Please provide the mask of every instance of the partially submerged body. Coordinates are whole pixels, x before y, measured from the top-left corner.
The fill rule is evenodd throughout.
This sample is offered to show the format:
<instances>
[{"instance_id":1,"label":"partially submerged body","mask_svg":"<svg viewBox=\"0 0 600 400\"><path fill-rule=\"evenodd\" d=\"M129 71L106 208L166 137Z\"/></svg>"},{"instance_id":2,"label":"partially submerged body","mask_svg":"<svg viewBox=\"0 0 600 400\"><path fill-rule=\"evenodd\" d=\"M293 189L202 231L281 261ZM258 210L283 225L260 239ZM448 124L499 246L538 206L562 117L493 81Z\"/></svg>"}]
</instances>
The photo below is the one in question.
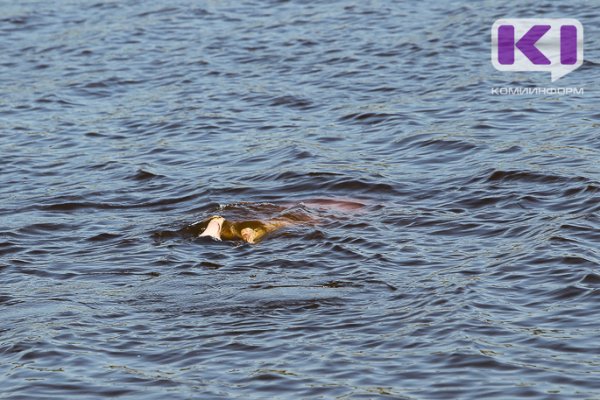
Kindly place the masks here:
<instances>
[{"instance_id":1,"label":"partially submerged body","mask_svg":"<svg viewBox=\"0 0 600 400\"><path fill-rule=\"evenodd\" d=\"M253 244L261 240L267 234L281 228L292 224L292 222L283 220L257 221L243 221L241 222L229 221L220 216L214 216L210 218L206 228L199 236L209 236L219 240L234 240L238 239Z\"/></svg>"},{"instance_id":2,"label":"partially submerged body","mask_svg":"<svg viewBox=\"0 0 600 400\"><path fill-rule=\"evenodd\" d=\"M355 212L362 208L364 204L356 201L335 199L312 199L297 203L282 205L267 203L237 203L222 207L221 210L228 213L228 220L219 214L193 224L187 229L194 237L211 237L218 240L240 240L253 244L259 242L267 235L282 228L294 225L313 225L324 222L334 214L334 218L341 212ZM250 215L254 219L245 219Z\"/></svg>"}]
</instances>

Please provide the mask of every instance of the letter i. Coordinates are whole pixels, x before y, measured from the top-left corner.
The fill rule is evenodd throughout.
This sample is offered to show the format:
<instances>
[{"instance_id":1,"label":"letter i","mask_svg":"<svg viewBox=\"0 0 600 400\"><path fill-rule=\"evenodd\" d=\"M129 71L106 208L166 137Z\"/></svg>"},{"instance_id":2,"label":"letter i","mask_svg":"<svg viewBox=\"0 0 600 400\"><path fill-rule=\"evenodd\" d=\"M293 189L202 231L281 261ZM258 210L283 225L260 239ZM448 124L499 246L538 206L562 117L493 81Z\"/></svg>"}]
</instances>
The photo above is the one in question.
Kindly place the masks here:
<instances>
[{"instance_id":1,"label":"letter i","mask_svg":"<svg viewBox=\"0 0 600 400\"><path fill-rule=\"evenodd\" d=\"M576 64L577 60L577 27L573 25L565 25L561 26L560 33L560 44L561 64L566 65L572 65Z\"/></svg>"}]
</instances>

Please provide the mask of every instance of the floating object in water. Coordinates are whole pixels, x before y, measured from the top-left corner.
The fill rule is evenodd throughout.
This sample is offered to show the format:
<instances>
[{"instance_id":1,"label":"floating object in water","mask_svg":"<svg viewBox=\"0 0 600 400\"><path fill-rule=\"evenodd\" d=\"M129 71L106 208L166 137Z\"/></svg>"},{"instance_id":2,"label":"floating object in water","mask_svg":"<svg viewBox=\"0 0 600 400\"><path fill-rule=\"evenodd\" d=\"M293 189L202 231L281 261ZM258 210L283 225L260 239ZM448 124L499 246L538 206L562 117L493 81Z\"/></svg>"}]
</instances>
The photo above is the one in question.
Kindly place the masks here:
<instances>
[{"instance_id":1,"label":"floating object in water","mask_svg":"<svg viewBox=\"0 0 600 400\"><path fill-rule=\"evenodd\" d=\"M310 199L299 203L284 205L277 205L269 203L238 203L234 205L222 206L220 211L232 211L236 214L240 214L241 220L236 216L230 219L226 219L218 214L206 220L196 222L190 226L195 232L205 226L204 230L194 236L204 237L208 236L218 240L242 240L248 243L255 244L271 233L287 226L302 224L317 224L321 218L314 216L312 210L341 211L345 212L357 210L364 207L363 203L351 200L323 199ZM269 217L262 220L257 219L247 220L242 218L249 213L259 217L276 214L276 217Z\"/></svg>"}]
</instances>

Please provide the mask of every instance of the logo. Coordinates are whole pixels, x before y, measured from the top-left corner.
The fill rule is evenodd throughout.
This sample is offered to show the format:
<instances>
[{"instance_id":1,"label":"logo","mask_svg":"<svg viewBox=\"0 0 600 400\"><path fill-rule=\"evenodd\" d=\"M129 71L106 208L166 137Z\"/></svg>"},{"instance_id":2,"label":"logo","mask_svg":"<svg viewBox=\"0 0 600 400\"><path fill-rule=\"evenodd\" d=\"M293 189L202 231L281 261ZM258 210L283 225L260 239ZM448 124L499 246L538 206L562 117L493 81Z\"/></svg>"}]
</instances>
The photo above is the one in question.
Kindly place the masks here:
<instances>
[{"instance_id":1,"label":"logo","mask_svg":"<svg viewBox=\"0 0 600 400\"><path fill-rule=\"evenodd\" d=\"M555 81L580 67L583 62L583 27L577 19L542 19L499 19L494 22L491 33L492 45L491 55L493 67L501 71L547 71L551 73L551 82Z\"/></svg>"}]
</instances>

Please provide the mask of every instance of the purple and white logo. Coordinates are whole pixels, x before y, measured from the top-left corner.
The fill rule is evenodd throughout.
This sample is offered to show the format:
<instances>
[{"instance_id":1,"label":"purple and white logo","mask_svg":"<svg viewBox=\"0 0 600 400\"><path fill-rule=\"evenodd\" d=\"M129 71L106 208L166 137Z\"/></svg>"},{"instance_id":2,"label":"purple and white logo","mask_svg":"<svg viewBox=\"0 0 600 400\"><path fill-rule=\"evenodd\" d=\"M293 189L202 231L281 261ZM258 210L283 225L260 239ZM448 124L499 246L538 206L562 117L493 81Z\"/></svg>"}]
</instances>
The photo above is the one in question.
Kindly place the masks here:
<instances>
[{"instance_id":1,"label":"purple and white logo","mask_svg":"<svg viewBox=\"0 0 600 400\"><path fill-rule=\"evenodd\" d=\"M583 62L583 27L577 19L553 19L541 18L539 19L499 19L494 22L491 33L492 45L491 57L493 66L499 71L549 71L553 82L580 67Z\"/></svg>"}]
</instances>

